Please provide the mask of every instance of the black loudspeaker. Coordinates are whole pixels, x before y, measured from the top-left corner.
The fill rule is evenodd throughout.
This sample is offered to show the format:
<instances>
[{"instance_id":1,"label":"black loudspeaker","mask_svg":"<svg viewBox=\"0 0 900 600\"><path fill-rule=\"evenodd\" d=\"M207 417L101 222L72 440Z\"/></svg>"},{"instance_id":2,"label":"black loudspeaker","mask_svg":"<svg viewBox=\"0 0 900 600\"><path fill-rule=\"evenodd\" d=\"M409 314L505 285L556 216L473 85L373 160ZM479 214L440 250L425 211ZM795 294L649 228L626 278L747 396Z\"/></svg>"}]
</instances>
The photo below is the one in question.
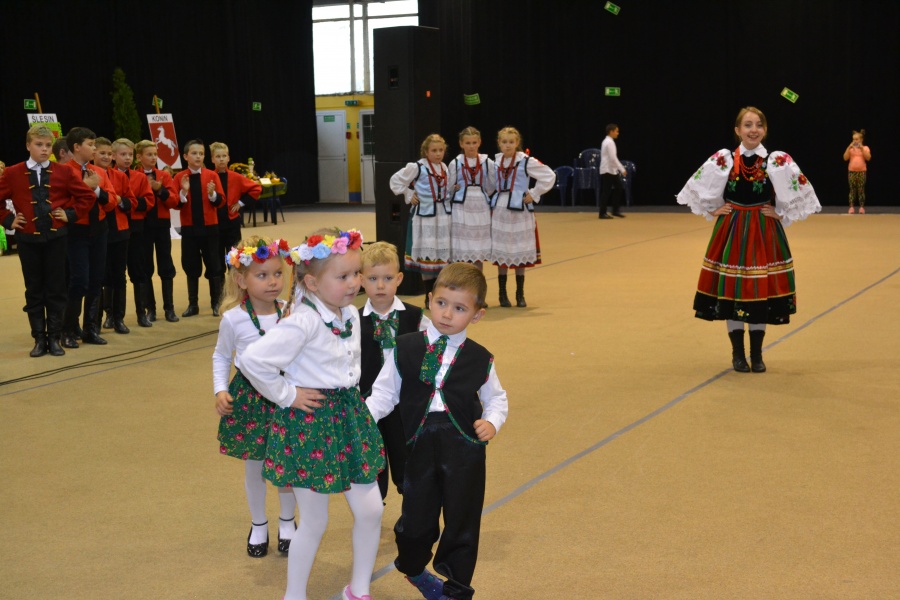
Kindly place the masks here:
<instances>
[{"instance_id":1,"label":"black loudspeaker","mask_svg":"<svg viewBox=\"0 0 900 600\"><path fill-rule=\"evenodd\" d=\"M376 236L378 240L390 242L397 246L403 264L409 218L409 207L402 196L393 195L389 183L391 176L410 162L418 161L421 143L428 134L440 132L440 78L439 29L425 27L405 26L373 30L374 61L375 121L374 132L375 154ZM405 273L405 278L397 292L402 295L419 295L423 290L421 279L416 273Z\"/></svg>"}]
</instances>

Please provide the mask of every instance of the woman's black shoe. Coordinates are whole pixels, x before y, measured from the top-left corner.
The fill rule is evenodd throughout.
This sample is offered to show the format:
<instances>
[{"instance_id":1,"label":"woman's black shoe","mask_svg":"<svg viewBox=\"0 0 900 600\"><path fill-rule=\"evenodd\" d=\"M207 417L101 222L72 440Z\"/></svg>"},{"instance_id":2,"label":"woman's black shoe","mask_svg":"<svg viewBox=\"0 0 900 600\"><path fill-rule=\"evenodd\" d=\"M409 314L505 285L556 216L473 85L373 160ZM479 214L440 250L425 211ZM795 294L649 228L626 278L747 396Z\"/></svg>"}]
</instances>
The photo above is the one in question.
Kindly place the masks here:
<instances>
[{"instance_id":1,"label":"woman's black shoe","mask_svg":"<svg viewBox=\"0 0 900 600\"><path fill-rule=\"evenodd\" d=\"M247 552L250 557L259 558L266 556L268 552L269 544L268 531L267 534L266 542L259 544L250 544L249 540L252 534L252 526L249 535L248 533L247 548ZM253 524L251 525L259 526L266 525L268 522L261 524Z\"/></svg>"},{"instance_id":2,"label":"woman's black shoe","mask_svg":"<svg viewBox=\"0 0 900 600\"><path fill-rule=\"evenodd\" d=\"M282 538L279 529L278 542L278 548L279 552L284 553L288 553L290 546L292 538ZM279 518L279 520L285 522L289 521L294 523L294 528L296 532L296 522L292 519L287 520Z\"/></svg>"}]
</instances>

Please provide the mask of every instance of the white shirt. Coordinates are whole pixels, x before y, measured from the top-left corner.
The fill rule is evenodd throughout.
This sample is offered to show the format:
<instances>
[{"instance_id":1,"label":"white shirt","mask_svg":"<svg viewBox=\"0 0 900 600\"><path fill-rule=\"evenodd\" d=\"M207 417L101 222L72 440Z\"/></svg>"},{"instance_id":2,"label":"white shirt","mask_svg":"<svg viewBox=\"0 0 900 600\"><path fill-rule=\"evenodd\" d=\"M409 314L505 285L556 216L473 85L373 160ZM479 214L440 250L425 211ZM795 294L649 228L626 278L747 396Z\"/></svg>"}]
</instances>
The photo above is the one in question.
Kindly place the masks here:
<instances>
[{"instance_id":1,"label":"white shirt","mask_svg":"<svg viewBox=\"0 0 900 600\"><path fill-rule=\"evenodd\" d=\"M612 137L607 135L601 145L601 160L599 170L601 174L621 174L625 169L621 162L617 159L617 151L615 142Z\"/></svg>"},{"instance_id":2,"label":"white shirt","mask_svg":"<svg viewBox=\"0 0 900 600\"><path fill-rule=\"evenodd\" d=\"M232 359L236 368L241 369L241 355L247 347L261 337L247 312L238 306L228 310L222 314L216 346L212 357L214 394L228 390L231 371ZM261 328L267 332L273 329L278 321L277 312L270 315L257 315Z\"/></svg>"},{"instance_id":3,"label":"white shirt","mask_svg":"<svg viewBox=\"0 0 900 600\"><path fill-rule=\"evenodd\" d=\"M393 353L395 349L390 349L383 367L373 385L372 393L366 401L367 406L375 419L379 420L390 414L398 403L402 379L397 369ZM501 385L494 366L492 363L487 380L478 392L483 408L482 419L489 421L498 432L506 420L508 413L508 402L506 393ZM444 411L443 395L440 389L443 384L443 380L460 346L466 340L466 330L463 331L448 337L447 348L443 355L443 359L436 378L435 384L437 391L429 408L429 412ZM428 325L427 332L429 344L433 344L441 335L433 325Z\"/></svg>"},{"instance_id":4,"label":"white shirt","mask_svg":"<svg viewBox=\"0 0 900 600\"><path fill-rule=\"evenodd\" d=\"M765 147L761 144L755 148L751 150L744 147L742 142L739 147L739 151L741 155L748 157L755 155L764 158L768 157L768 153Z\"/></svg>"},{"instance_id":5,"label":"white shirt","mask_svg":"<svg viewBox=\"0 0 900 600\"><path fill-rule=\"evenodd\" d=\"M349 388L358 385L361 369L360 320L358 310L352 305L343 308L340 316L334 315L314 294L305 294L318 308L318 314L308 306L298 302L292 314L247 347L241 355L241 371L265 398L284 408L289 408L296 398L296 387L323 389ZM351 335L343 339L324 324L331 321L342 330L347 319L352 323Z\"/></svg>"},{"instance_id":6,"label":"white shirt","mask_svg":"<svg viewBox=\"0 0 900 600\"><path fill-rule=\"evenodd\" d=\"M362 312L362 317L367 317L374 312L379 320L385 320L394 310L401 311L405 311L406 309L401 300L395 296L392 304L389 308L387 312L383 314L376 311L372 305L371 300L367 300ZM418 329L420 331L425 331L431 323L430 319L422 313ZM384 358L386 363L391 349L383 349ZM393 337L397 337L397 331L393 330Z\"/></svg>"},{"instance_id":7,"label":"white shirt","mask_svg":"<svg viewBox=\"0 0 900 600\"><path fill-rule=\"evenodd\" d=\"M39 163L30 158L26 162L27 168L36 172L37 178L39 185L41 181L41 173L42 169L48 169L50 162L49 160L42 163Z\"/></svg>"}]
</instances>

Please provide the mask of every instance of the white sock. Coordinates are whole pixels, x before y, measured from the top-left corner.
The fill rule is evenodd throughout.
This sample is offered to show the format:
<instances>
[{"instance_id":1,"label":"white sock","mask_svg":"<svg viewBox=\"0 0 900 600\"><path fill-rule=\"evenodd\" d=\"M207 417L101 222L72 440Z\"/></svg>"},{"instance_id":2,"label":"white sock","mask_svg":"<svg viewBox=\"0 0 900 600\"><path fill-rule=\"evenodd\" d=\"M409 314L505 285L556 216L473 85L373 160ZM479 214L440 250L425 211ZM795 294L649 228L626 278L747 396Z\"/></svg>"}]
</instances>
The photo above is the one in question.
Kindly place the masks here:
<instances>
[{"instance_id":1,"label":"white sock","mask_svg":"<svg viewBox=\"0 0 900 600\"><path fill-rule=\"evenodd\" d=\"M329 494L321 494L308 489L295 487L293 490L299 507L300 517L299 523L291 544L288 559L287 587L284 600L307 600L307 587L310 573L321 539L327 527Z\"/></svg>"},{"instance_id":2,"label":"white sock","mask_svg":"<svg viewBox=\"0 0 900 600\"><path fill-rule=\"evenodd\" d=\"M268 529L265 509L266 491L266 482L262 475L263 461L247 460L245 464L245 488L253 526L248 544L264 544L268 538Z\"/></svg>"},{"instance_id":3,"label":"white sock","mask_svg":"<svg viewBox=\"0 0 900 600\"><path fill-rule=\"evenodd\" d=\"M351 484L351 489L343 493L354 516L354 523L352 531L353 553L353 561L351 581L351 592L356 596L369 595L372 575L380 542L381 525L383 510L383 504L377 483L369 484Z\"/></svg>"},{"instance_id":4,"label":"white sock","mask_svg":"<svg viewBox=\"0 0 900 600\"><path fill-rule=\"evenodd\" d=\"M295 531L294 515L295 515L296 500L292 487L278 487L280 507L279 524L279 537L282 539L292 539Z\"/></svg>"}]
</instances>

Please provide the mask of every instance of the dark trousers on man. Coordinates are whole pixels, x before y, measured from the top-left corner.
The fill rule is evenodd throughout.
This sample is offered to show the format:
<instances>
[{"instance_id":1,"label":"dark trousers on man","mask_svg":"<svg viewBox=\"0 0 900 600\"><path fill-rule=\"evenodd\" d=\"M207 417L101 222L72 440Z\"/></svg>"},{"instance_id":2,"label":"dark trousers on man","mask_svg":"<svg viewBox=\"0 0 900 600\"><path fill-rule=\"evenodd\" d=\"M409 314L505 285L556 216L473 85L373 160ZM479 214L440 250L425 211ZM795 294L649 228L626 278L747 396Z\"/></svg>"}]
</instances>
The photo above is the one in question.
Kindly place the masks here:
<instances>
[{"instance_id":1,"label":"dark trousers on man","mask_svg":"<svg viewBox=\"0 0 900 600\"><path fill-rule=\"evenodd\" d=\"M169 227L154 227L146 226L144 232L144 241L142 245L145 256L144 264L146 269L147 293L147 310L155 313L157 306L153 286L154 264L154 250L156 257L156 268L162 281L164 310L173 311L174 305L172 294L173 281L176 275L176 270L172 257L171 231Z\"/></svg>"},{"instance_id":2,"label":"dark trousers on man","mask_svg":"<svg viewBox=\"0 0 900 600\"><path fill-rule=\"evenodd\" d=\"M599 214L602 216L607 213L607 207L611 202L612 214L616 215L620 214L620 204L624 189L624 184L620 175L602 173L600 181L601 185Z\"/></svg>"},{"instance_id":3,"label":"dark trousers on man","mask_svg":"<svg viewBox=\"0 0 900 600\"><path fill-rule=\"evenodd\" d=\"M198 306L199 288L198 284L200 276L205 270L205 276L209 281L211 306L215 314L217 314L224 276L225 255L219 255L219 236L216 228L207 228L207 234L199 236L191 235L182 237L182 267L187 277L189 312L193 308Z\"/></svg>"},{"instance_id":4,"label":"dark trousers on man","mask_svg":"<svg viewBox=\"0 0 900 600\"><path fill-rule=\"evenodd\" d=\"M67 299L66 269L67 251L67 236L61 236L41 243L22 242L18 244L18 254L22 269L25 288L25 305L23 309L28 315L31 323L33 337L39 333L43 334L46 326L46 333L59 337Z\"/></svg>"},{"instance_id":5,"label":"dark trousers on man","mask_svg":"<svg viewBox=\"0 0 900 600\"><path fill-rule=\"evenodd\" d=\"M485 446L468 441L458 432L445 412L431 412L406 458L403 499L401 516L394 528L398 554L395 564L399 571L410 576L417 576L426 568L432 557L432 546L440 538L434 557L434 570L446 578L442 594L460 600L468 600L475 594L471 584L477 559L481 514L483 508L486 470ZM444 531L439 530L439 521L443 509Z\"/></svg>"},{"instance_id":6,"label":"dark trousers on man","mask_svg":"<svg viewBox=\"0 0 900 600\"><path fill-rule=\"evenodd\" d=\"M73 333L78 323L83 301L85 308L83 326L84 330L99 331L98 317L100 296L106 273L106 261L108 233L105 222L95 235L76 234L68 234L68 263L70 276L64 329L66 333Z\"/></svg>"}]
</instances>

